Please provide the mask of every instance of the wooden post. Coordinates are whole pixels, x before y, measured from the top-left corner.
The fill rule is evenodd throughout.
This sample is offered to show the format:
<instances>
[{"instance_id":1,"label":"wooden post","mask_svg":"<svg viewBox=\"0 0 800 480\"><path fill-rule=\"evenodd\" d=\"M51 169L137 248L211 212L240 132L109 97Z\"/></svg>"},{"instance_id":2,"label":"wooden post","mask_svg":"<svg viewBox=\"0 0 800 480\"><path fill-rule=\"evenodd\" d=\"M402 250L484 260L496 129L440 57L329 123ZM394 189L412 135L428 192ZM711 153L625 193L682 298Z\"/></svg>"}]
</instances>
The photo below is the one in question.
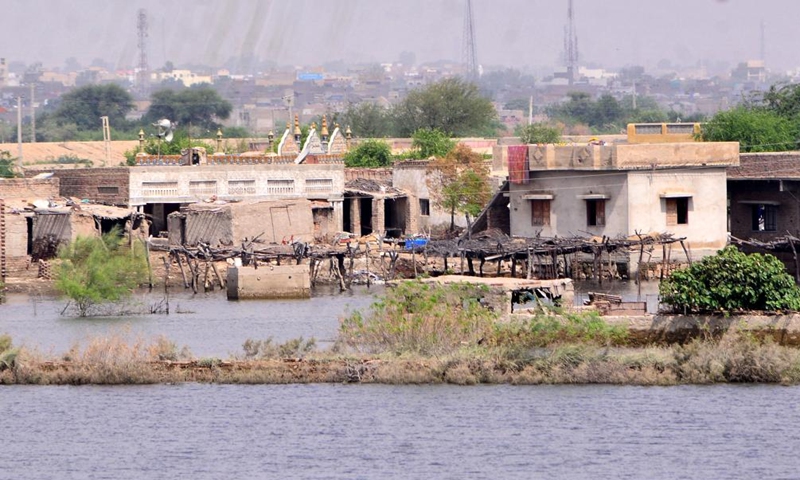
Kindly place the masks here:
<instances>
[{"instance_id":1,"label":"wooden post","mask_svg":"<svg viewBox=\"0 0 800 480\"><path fill-rule=\"evenodd\" d=\"M192 264L191 259L189 256L188 252L184 251L186 261L190 271L192 279L191 284L192 289L195 294L197 293L197 281L198 275L196 270L196 266Z\"/></svg>"},{"instance_id":2,"label":"wooden post","mask_svg":"<svg viewBox=\"0 0 800 480\"><path fill-rule=\"evenodd\" d=\"M527 250L527 270L526 279L530 280L532 277L532 252L530 246Z\"/></svg>"},{"instance_id":3,"label":"wooden post","mask_svg":"<svg viewBox=\"0 0 800 480\"><path fill-rule=\"evenodd\" d=\"M369 242L365 242L365 258L367 281L366 279L368 289L371 285L370 276L369 253Z\"/></svg>"},{"instance_id":4,"label":"wooden post","mask_svg":"<svg viewBox=\"0 0 800 480\"><path fill-rule=\"evenodd\" d=\"M692 262L691 255L685 244L683 240L681 240L680 243L686 256L689 266L691 266Z\"/></svg>"},{"instance_id":5,"label":"wooden post","mask_svg":"<svg viewBox=\"0 0 800 480\"><path fill-rule=\"evenodd\" d=\"M217 269L215 264L212 259L210 262L211 266L212 269L219 283L221 289L225 289L225 282L222 278Z\"/></svg>"},{"instance_id":6,"label":"wooden post","mask_svg":"<svg viewBox=\"0 0 800 480\"><path fill-rule=\"evenodd\" d=\"M637 270L637 284L638 288L637 293L637 301L641 301L641 272L644 244L642 236L637 232L636 234L639 239L640 243L640 252Z\"/></svg>"},{"instance_id":7,"label":"wooden post","mask_svg":"<svg viewBox=\"0 0 800 480\"><path fill-rule=\"evenodd\" d=\"M175 259L179 267L181 274L184 286L184 288L189 288L189 284L186 275L185 271L182 264L179 252L175 251L174 251L170 253L172 255L174 254Z\"/></svg>"},{"instance_id":8,"label":"wooden post","mask_svg":"<svg viewBox=\"0 0 800 480\"><path fill-rule=\"evenodd\" d=\"M148 271L148 285L150 291L153 287L153 281L151 264L150 259L149 239L144 241L145 247L145 252ZM132 238L132 228L129 236Z\"/></svg>"},{"instance_id":9,"label":"wooden post","mask_svg":"<svg viewBox=\"0 0 800 480\"><path fill-rule=\"evenodd\" d=\"M162 260L164 264L165 269L164 284L164 290L166 305L166 314L169 314L169 276L170 260L167 259L167 256L162 256Z\"/></svg>"},{"instance_id":10,"label":"wooden post","mask_svg":"<svg viewBox=\"0 0 800 480\"><path fill-rule=\"evenodd\" d=\"M795 246L794 241L791 235L788 235L787 238L792 251L795 264L795 279L796 283L800 283L800 262L798 261L798 257Z\"/></svg>"}]
</instances>

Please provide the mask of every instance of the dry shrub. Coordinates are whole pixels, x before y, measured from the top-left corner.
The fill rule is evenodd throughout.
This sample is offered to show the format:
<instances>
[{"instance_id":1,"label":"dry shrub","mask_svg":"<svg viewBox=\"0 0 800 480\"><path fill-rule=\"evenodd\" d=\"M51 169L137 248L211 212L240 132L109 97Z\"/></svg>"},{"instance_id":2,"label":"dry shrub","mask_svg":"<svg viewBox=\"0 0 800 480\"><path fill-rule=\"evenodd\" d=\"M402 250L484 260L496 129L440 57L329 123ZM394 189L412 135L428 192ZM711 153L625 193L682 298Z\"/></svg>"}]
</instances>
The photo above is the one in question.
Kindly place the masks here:
<instances>
[{"instance_id":1,"label":"dry shrub","mask_svg":"<svg viewBox=\"0 0 800 480\"><path fill-rule=\"evenodd\" d=\"M373 382L385 384L434 384L442 382L441 369L441 362L434 359L420 360L395 359L387 361L383 361L376 364L371 376Z\"/></svg>"},{"instance_id":2,"label":"dry shrub","mask_svg":"<svg viewBox=\"0 0 800 480\"><path fill-rule=\"evenodd\" d=\"M192 358L192 355L187 346L179 349L176 343L163 336L159 336L153 344L148 347L148 352L150 360L165 361L175 361L188 360Z\"/></svg>"},{"instance_id":3,"label":"dry shrub","mask_svg":"<svg viewBox=\"0 0 800 480\"><path fill-rule=\"evenodd\" d=\"M478 378L471 370L467 363L459 362L445 369L444 374L444 380L448 383L459 385L474 385L478 383Z\"/></svg>"},{"instance_id":4,"label":"dry shrub","mask_svg":"<svg viewBox=\"0 0 800 480\"><path fill-rule=\"evenodd\" d=\"M800 354L798 350L777 345L769 339L764 341L746 333L735 331L727 334L717 341L705 342L696 340L684 346L675 347L675 373L682 383L750 382L759 383L795 383L800 380Z\"/></svg>"}]
</instances>

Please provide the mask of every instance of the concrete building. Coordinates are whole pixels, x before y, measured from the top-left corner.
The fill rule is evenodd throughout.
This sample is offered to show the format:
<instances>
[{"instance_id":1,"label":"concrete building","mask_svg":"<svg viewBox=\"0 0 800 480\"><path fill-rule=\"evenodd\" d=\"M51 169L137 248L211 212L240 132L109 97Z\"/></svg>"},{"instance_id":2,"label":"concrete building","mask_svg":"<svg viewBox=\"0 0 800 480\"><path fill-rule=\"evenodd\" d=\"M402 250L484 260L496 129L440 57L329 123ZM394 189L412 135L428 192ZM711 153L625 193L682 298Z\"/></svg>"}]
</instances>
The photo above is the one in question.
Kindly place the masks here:
<instances>
[{"instance_id":1,"label":"concrete building","mask_svg":"<svg viewBox=\"0 0 800 480\"><path fill-rule=\"evenodd\" d=\"M507 173L509 181L506 205L496 202L508 210L510 235L519 237L587 235L612 238L633 236L638 233L669 232L678 237L685 237L693 255L701 256L713 253L727 244L726 203L726 168L739 165L738 142L718 143L684 143L559 146L558 145L495 147L493 171Z\"/></svg>"}]
</instances>

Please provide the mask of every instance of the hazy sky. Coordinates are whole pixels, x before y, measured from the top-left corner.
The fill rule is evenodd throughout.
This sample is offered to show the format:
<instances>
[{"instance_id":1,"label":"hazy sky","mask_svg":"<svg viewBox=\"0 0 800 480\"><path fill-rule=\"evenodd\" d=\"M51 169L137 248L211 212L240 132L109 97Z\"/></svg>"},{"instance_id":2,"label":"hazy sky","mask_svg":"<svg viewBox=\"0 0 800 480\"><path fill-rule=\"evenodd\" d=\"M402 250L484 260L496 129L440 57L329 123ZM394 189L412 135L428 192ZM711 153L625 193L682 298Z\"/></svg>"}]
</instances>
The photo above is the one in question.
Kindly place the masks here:
<instances>
[{"instance_id":1,"label":"hazy sky","mask_svg":"<svg viewBox=\"0 0 800 480\"><path fill-rule=\"evenodd\" d=\"M414 51L418 62L461 58L464 0L139 0L1 0L4 30L0 56L29 63L40 61L49 67L63 66L65 58L74 57L84 65L99 57L121 68L137 65L137 9L146 8L149 21L148 58L151 69L161 67L167 59L178 65L186 62L219 65L232 56L251 55L282 64L320 64L328 61L377 62L397 60L401 51ZM638 64L653 67L663 58L680 65L693 65L702 60L734 64L760 56L761 21L765 24L766 60L774 71L800 66L800 51L796 47L797 24L800 20L800 0L574 0L581 63L601 64L610 67ZM486 66L548 66L560 63L568 0L473 0L478 62Z\"/></svg>"}]
</instances>

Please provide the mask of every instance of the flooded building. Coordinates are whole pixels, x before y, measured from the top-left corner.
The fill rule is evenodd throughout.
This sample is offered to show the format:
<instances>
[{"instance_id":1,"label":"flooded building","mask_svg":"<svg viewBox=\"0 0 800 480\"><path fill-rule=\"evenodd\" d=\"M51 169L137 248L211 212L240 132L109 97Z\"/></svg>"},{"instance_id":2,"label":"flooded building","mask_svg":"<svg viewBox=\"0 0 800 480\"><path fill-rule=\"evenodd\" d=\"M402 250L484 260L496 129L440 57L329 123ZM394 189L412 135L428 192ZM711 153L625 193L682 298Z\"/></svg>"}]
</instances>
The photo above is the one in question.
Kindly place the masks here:
<instances>
[{"instance_id":1,"label":"flooded building","mask_svg":"<svg viewBox=\"0 0 800 480\"><path fill-rule=\"evenodd\" d=\"M500 146L495 148L493 170L506 173L508 180L508 208L510 235L521 237L566 237L579 234L615 238L655 232L670 232L684 238L693 255L700 256L712 254L727 244L727 221L726 169L739 164L738 142L694 142L681 143L592 145L534 145Z\"/></svg>"}]
</instances>

